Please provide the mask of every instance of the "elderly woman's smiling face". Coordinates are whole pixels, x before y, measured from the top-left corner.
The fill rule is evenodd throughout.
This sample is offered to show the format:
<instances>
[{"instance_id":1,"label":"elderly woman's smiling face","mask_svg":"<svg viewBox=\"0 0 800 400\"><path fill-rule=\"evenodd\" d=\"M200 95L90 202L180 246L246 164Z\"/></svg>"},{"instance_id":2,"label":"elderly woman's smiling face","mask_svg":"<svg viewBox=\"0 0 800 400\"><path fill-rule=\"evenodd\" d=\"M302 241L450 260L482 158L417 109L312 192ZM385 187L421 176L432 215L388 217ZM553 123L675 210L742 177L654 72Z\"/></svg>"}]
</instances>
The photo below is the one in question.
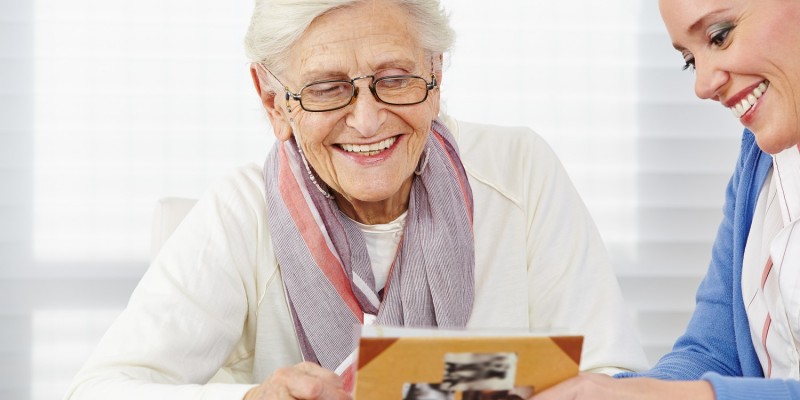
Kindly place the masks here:
<instances>
[{"instance_id":1,"label":"elderly woman's smiling face","mask_svg":"<svg viewBox=\"0 0 800 400\"><path fill-rule=\"evenodd\" d=\"M431 90L426 101L415 105L387 105L374 98L368 87L370 78L355 81L360 93L353 103L339 110L316 112L303 111L297 102L291 101L292 112L287 112L282 95L275 99L275 107L282 114L271 119L277 136L284 141L292 132L311 166L325 183L333 190L339 207L350 217L364 223L378 223L391 221L407 209L411 183L433 120L439 112L439 89ZM438 55L430 56L418 45L413 22L405 11L388 2L375 0L363 2L327 13L315 20L291 49L287 70L277 75L296 94L304 85L316 81L334 79L350 79L357 76L374 75L376 79L384 76L409 74L418 75L430 81L433 60L440 66Z\"/></svg>"}]
</instances>

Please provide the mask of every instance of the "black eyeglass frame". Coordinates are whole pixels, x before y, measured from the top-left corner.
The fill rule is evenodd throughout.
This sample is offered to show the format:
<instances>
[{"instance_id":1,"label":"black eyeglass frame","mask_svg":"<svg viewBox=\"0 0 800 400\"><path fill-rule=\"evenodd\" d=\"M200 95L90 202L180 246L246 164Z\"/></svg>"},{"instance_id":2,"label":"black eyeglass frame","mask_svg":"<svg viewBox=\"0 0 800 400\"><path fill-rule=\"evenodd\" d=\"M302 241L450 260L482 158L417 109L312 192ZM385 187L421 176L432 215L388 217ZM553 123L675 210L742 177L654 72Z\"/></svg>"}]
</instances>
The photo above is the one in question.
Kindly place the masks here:
<instances>
[{"instance_id":1,"label":"black eyeglass frame","mask_svg":"<svg viewBox=\"0 0 800 400\"><path fill-rule=\"evenodd\" d=\"M380 102L388 105L399 106L414 105L419 104L427 100L430 91L438 87L438 83L435 74L431 71L431 82L426 81L422 76L410 74L400 75L392 75L379 78L376 79L374 75L366 75L357 77L347 80L343 79L314 81L303 86L297 94L293 92L284 84L270 71L263 64L259 64L268 72L284 87L286 104L287 110L291 112L289 100L292 99L298 102L303 110L310 112L325 112L338 110L346 107L352 104L359 94L359 88L354 84L358 80L370 78L371 82L369 86L370 91L375 99ZM325 83L349 83L352 89L349 101L343 105L328 109L318 110L308 109L303 105L301 93L310 86ZM404 79L409 78L421 79L426 85L425 95L421 100L411 103L394 103L383 100L377 93L376 84L381 81L392 79Z\"/></svg>"}]
</instances>

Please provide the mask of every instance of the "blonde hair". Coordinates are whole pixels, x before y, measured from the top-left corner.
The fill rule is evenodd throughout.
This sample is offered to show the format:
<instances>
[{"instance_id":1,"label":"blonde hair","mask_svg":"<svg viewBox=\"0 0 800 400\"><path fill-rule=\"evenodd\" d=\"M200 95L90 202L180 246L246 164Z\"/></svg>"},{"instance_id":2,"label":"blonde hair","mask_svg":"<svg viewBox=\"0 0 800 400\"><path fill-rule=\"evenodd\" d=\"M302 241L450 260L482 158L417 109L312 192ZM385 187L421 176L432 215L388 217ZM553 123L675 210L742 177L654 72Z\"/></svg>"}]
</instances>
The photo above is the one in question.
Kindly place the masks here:
<instances>
[{"instance_id":1,"label":"blonde hair","mask_svg":"<svg viewBox=\"0 0 800 400\"><path fill-rule=\"evenodd\" d=\"M284 71L288 53L315 18L333 10L370 0L255 0L255 6L245 40L246 55L251 62L262 63L273 72L280 73ZM454 40L454 33L449 24L449 17L437 0L387 0L399 6L407 11L418 28L417 41L424 50L434 55L443 54L450 51Z\"/></svg>"}]
</instances>

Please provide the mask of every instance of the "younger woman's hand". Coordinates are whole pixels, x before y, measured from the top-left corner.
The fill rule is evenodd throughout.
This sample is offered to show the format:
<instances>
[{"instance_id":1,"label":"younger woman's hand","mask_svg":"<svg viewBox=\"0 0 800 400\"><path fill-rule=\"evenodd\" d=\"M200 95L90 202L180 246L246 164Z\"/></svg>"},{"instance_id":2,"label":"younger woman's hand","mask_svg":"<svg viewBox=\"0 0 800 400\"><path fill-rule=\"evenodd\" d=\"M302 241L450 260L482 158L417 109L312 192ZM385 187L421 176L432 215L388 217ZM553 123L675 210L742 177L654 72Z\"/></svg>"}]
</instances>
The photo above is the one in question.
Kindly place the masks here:
<instances>
[{"instance_id":1,"label":"younger woman's hand","mask_svg":"<svg viewBox=\"0 0 800 400\"><path fill-rule=\"evenodd\" d=\"M668 400L672 399L691 400L714 400L715 396L710 383L703 381L665 381L648 378L633 378L615 379L606 375L590 373L582 373L577 377L567 380L532 397L531 400L604 400L608 399L623 400Z\"/></svg>"}]
</instances>

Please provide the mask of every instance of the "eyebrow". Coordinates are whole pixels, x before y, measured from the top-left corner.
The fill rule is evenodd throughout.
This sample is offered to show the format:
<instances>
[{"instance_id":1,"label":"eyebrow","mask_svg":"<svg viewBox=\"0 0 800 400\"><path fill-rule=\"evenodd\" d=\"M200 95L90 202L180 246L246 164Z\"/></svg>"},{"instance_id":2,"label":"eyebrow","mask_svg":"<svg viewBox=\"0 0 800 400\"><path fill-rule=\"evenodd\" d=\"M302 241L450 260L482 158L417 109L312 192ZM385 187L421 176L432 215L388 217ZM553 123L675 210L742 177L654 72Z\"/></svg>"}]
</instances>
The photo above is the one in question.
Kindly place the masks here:
<instances>
[{"instance_id":1,"label":"eyebrow","mask_svg":"<svg viewBox=\"0 0 800 400\"><path fill-rule=\"evenodd\" d=\"M400 69L405 70L408 72L413 72L415 69L420 68L424 69L427 68L423 65L421 66L416 62L409 59L398 59L379 63L372 69L373 73L378 71L390 69Z\"/></svg>"},{"instance_id":2,"label":"eyebrow","mask_svg":"<svg viewBox=\"0 0 800 400\"><path fill-rule=\"evenodd\" d=\"M726 9L723 9L710 12L699 18L698 20L691 24L687 30L688 34L692 34L702 27L702 26L707 25L707 20L715 18L719 15L727 11ZM686 49L673 41L673 46L677 51L682 51Z\"/></svg>"},{"instance_id":3,"label":"eyebrow","mask_svg":"<svg viewBox=\"0 0 800 400\"><path fill-rule=\"evenodd\" d=\"M338 72L336 68L328 70L316 68L305 72L301 75L300 79L305 83L316 81L332 79L351 79L348 75L340 70ZM397 68L409 70L419 67L416 62L409 59L394 59L396 60L383 61L378 63L372 68L372 72L388 69Z\"/></svg>"},{"instance_id":4,"label":"eyebrow","mask_svg":"<svg viewBox=\"0 0 800 400\"><path fill-rule=\"evenodd\" d=\"M301 82L305 82L306 83L314 81L326 80L333 79L342 79L347 78L347 75L344 73L335 69L325 70L327 69L313 69L303 73L300 77Z\"/></svg>"}]
</instances>

